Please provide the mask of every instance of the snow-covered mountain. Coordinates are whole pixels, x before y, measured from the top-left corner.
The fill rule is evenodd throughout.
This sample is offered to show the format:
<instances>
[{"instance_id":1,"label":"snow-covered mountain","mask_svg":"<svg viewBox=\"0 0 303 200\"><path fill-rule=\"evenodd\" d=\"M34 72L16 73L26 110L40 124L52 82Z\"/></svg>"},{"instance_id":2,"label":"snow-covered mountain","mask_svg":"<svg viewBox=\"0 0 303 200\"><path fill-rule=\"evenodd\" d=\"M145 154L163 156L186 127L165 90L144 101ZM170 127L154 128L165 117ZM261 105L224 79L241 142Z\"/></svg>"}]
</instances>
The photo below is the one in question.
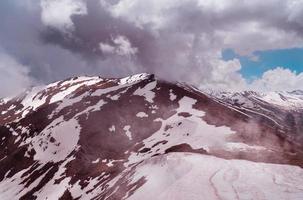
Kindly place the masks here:
<instances>
[{"instance_id":1,"label":"snow-covered mountain","mask_svg":"<svg viewBox=\"0 0 303 200\"><path fill-rule=\"evenodd\" d=\"M229 92L209 90L205 90L204 92L212 96L227 102L230 103L236 103L239 105L247 107L253 108L257 106L261 103L265 104L266 103L279 108L281 109L290 110L302 110L303 106L303 91L299 90L294 91L290 92L281 91L279 92L270 92L264 93L252 91L236 92Z\"/></svg>"},{"instance_id":2,"label":"snow-covered mountain","mask_svg":"<svg viewBox=\"0 0 303 200\"><path fill-rule=\"evenodd\" d=\"M243 112L251 117L252 115L261 116L267 120L268 120L280 127L282 132L284 132L283 135L289 138L293 138L295 137L294 141L303 141L303 134L299 134L303 132L303 91L298 90L291 92L274 92L262 93L253 91L235 92L221 92L209 90L204 92L209 95L209 97L224 105L232 107L237 110Z\"/></svg>"},{"instance_id":3,"label":"snow-covered mountain","mask_svg":"<svg viewBox=\"0 0 303 200\"><path fill-rule=\"evenodd\" d=\"M284 92L263 94L253 92L234 93L202 91L182 83L170 83L159 79L149 74L138 74L130 77L115 79L107 79L99 77L77 77L33 89L16 97L0 100L0 199L150 199L298 199L303 199L303 91L289 93Z\"/></svg>"}]
</instances>

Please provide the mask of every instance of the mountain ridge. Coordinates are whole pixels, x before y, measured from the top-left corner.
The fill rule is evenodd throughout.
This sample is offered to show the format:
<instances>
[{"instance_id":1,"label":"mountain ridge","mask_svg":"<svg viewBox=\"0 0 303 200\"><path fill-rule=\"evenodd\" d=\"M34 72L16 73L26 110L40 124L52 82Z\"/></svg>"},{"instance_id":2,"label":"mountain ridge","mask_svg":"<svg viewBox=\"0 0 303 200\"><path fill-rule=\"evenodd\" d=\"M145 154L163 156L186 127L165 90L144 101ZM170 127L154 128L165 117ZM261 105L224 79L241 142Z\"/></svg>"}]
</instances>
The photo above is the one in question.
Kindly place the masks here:
<instances>
[{"instance_id":1,"label":"mountain ridge","mask_svg":"<svg viewBox=\"0 0 303 200\"><path fill-rule=\"evenodd\" d=\"M231 180L237 182L237 186L228 190L233 200L236 194L241 196L258 194L261 199L271 199L268 192L263 188L270 188L277 193L280 199L303 197L302 189L298 185L302 185L303 163L303 153L301 127L292 128L291 123L298 123L299 118L295 115L299 110L285 110L260 101L253 102L259 107L247 107L236 102L212 96L184 83L172 83L157 79L154 75L144 73L123 78L78 77L57 82L12 99L0 102L0 195L1 199L80 199L142 199L144 193L159 193L158 199L168 198L191 199L191 194L200 199L216 199L227 195L221 184L225 185ZM222 165L222 172L214 166L214 171L204 169L206 189L218 191L202 197L195 187L184 187L185 191L179 190L178 181L184 185L200 173L194 166L208 162L212 166ZM295 116L288 125L283 118L289 112ZM249 177L250 171L240 166L245 166L249 169L259 171L260 175ZM252 185L248 184L236 174L240 173L251 181ZM270 178L267 182L262 183L262 176ZM288 188L294 191L287 194L283 191ZM146 169L152 170L150 175L146 174ZM184 178L169 179L170 177L188 177ZM215 181L216 175L222 181ZM253 187L254 183L261 184L257 187ZM179 165L175 170L167 170ZM249 190L241 190L247 186ZM197 157L197 162L191 160ZM281 176L280 171L286 172Z\"/></svg>"}]
</instances>

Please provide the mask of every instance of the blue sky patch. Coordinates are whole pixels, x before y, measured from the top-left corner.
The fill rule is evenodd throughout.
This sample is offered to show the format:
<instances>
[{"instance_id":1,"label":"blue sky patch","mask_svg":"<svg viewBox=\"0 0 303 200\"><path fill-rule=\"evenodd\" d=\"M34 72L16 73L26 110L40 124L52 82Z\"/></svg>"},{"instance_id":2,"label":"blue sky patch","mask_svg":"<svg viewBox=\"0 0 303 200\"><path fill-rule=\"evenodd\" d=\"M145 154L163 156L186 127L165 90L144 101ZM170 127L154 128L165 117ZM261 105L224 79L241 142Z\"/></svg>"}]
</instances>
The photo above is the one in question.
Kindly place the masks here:
<instances>
[{"instance_id":1,"label":"blue sky patch","mask_svg":"<svg viewBox=\"0 0 303 200\"><path fill-rule=\"evenodd\" d=\"M287 68L298 73L303 72L303 48L293 48L291 49L274 50L262 51L257 51L252 54L258 59L253 59L247 56L241 56L237 54L231 49L226 49L222 52L222 56L224 60L231 60L235 58L239 59L242 66L240 73L249 81L251 81L256 78L261 77L264 72L270 69L275 69L273 68L280 67Z\"/></svg>"}]
</instances>

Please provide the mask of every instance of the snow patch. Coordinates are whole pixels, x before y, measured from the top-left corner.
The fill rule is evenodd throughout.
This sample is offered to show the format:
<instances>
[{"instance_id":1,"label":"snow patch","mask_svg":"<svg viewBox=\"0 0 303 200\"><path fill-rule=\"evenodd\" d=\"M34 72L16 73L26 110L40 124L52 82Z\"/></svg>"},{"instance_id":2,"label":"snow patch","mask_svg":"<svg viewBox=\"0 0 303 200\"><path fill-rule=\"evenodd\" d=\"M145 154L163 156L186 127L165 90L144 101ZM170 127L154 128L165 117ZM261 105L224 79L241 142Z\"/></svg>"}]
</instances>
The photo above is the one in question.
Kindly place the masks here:
<instances>
[{"instance_id":1,"label":"snow patch","mask_svg":"<svg viewBox=\"0 0 303 200\"><path fill-rule=\"evenodd\" d=\"M100 160L100 158L97 159L91 162L93 164L95 164L99 162Z\"/></svg>"},{"instance_id":2,"label":"snow patch","mask_svg":"<svg viewBox=\"0 0 303 200\"><path fill-rule=\"evenodd\" d=\"M76 149L77 145L80 135L81 128L77 120L73 118L68 121L65 121L62 116L54 120L51 124L50 124L40 133L32 139L28 141L36 153L34 156L34 160L37 160L43 163L50 162L58 162L65 159L72 151Z\"/></svg>"},{"instance_id":3,"label":"snow patch","mask_svg":"<svg viewBox=\"0 0 303 200\"><path fill-rule=\"evenodd\" d=\"M147 117L149 116L144 112L140 112L136 114L136 117L142 118Z\"/></svg>"},{"instance_id":4,"label":"snow patch","mask_svg":"<svg viewBox=\"0 0 303 200\"><path fill-rule=\"evenodd\" d=\"M63 99L67 96L71 94L76 90L81 87L85 85L88 86L93 85L103 80L98 77L79 77L75 80L65 81L61 86L61 91L56 94L50 99L50 103L53 103L59 101ZM62 87L62 85L65 86L67 87ZM67 86L70 85L72 86Z\"/></svg>"},{"instance_id":5,"label":"snow patch","mask_svg":"<svg viewBox=\"0 0 303 200\"><path fill-rule=\"evenodd\" d=\"M173 91L171 88L169 91L169 97L171 101L174 101L177 97L173 92Z\"/></svg>"},{"instance_id":6,"label":"snow patch","mask_svg":"<svg viewBox=\"0 0 303 200\"><path fill-rule=\"evenodd\" d=\"M46 185L38 191L33 194L36 195L38 200L43 200L50 199L50 200L54 199L58 199L64 194L65 190L72 186L69 185L71 178L72 177L68 177L62 178L63 175L66 170L66 165L75 158L74 157L70 157L64 161L59 167L58 171L55 174L53 178L49 181L48 181ZM60 183L61 184L56 184L56 180L60 179L61 177L62 179Z\"/></svg>"},{"instance_id":7,"label":"snow patch","mask_svg":"<svg viewBox=\"0 0 303 200\"><path fill-rule=\"evenodd\" d=\"M266 148L261 146L253 145L248 145L244 143L228 142L226 145L226 149L232 151L259 151L266 150Z\"/></svg>"},{"instance_id":8,"label":"snow patch","mask_svg":"<svg viewBox=\"0 0 303 200\"><path fill-rule=\"evenodd\" d=\"M42 98L41 97L41 93L40 96L38 94L46 88L45 86L38 86L40 87L35 87L31 89L32 90L26 92L26 94L21 102L21 103L23 106L24 107L15 114L22 113L22 118L24 118L31 110L35 110L42 105L45 104L46 100L46 96Z\"/></svg>"},{"instance_id":9,"label":"snow patch","mask_svg":"<svg viewBox=\"0 0 303 200\"><path fill-rule=\"evenodd\" d=\"M135 83L148 78L150 75L146 73L140 73L142 74L138 74L126 77L119 80L119 84L121 85L126 84Z\"/></svg>"},{"instance_id":10,"label":"snow patch","mask_svg":"<svg viewBox=\"0 0 303 200\"><path fill-rule=\"evenodd\" d=\"M109 129L110 132L115 132L116 128L115 130L115 125L112 125Z\"/></svg>"},{"instance_id":11,"label":"snow patch","mask_svg":"<svg viewBox=\"0 0 303 200\"><path fill-rule=\"evenodd\" d=\"M124 129L125 133L129 139L130 140L132 140L132 137L130 129L132 127L130 125L126 125L125 127L124 125L123 131Z\"/></svg>"},{"instance_id":12,"label":"snow patch","mask_svg":"<svg viewBox=\"0 0 303 200\"><path fill-rule=\"evenodd\" d=\"M29 174L25 176L22 176L28 172L30 168L27 169L24 169L15 174L13 177L7 178L3 178L5 179L0 182L0 199L2 200L19 199L28 192L35 188L40 182L51 168L42 174L32 183L27 187L25 187L25 183L22 181L24 180L31 175L31 173L27 173ZM34 172L38 170L37 168Z\"/></svg>"},{"instance_id":13,"label":"snow patch","mask_svg":"<svg viewBox=\"0 0 303 200\"><path fill-rule=\"evenodd\" d=\"M153 100L155 96L155 92L151 91L154 89L155 89L156 85L157 85L157 81L153 81L149 83L142 88L138 88L134 93L134 95L141 96L143 96L147 102L148 101L149 103L153 103Z\"/></svg>"}]
</instances>

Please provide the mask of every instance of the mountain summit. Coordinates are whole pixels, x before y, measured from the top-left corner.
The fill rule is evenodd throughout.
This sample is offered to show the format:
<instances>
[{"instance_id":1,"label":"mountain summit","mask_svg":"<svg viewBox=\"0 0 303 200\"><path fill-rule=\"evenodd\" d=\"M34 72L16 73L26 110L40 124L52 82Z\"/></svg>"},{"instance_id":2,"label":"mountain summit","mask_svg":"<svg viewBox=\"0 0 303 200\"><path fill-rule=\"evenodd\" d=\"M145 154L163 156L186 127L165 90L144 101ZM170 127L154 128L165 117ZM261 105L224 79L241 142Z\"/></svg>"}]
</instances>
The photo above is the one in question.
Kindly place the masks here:
<instances>
[{"instance_id":1,"label":"mountain summit","mask_svg":"<svg viewBox=\"0 0 303 200\"><path fill-rule=\"evenodd\" d=\"M0 100L0 199L113 199L204 199L303 199L303 95L301 91L287 92L276 92L264 94L250 91L238 93L202 91L183 83L172 83L157 79L154 75L143 73L123 78L76 77L32 89L13 98Z\"/></svg>"}]
</instances>

